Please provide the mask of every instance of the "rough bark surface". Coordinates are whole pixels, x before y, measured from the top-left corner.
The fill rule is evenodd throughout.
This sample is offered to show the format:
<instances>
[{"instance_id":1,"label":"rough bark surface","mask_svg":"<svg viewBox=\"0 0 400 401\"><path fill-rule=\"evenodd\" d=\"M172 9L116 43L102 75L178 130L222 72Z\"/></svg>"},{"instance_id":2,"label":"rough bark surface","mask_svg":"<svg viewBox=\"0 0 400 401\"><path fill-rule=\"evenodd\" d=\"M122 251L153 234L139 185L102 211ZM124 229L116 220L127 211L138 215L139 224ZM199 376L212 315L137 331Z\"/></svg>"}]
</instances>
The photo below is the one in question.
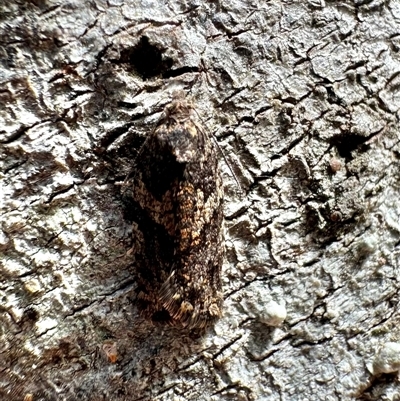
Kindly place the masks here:
<instances>
[{"instance_id":1,"label":"rough bark surface","mask_svg":"<svg viewBox=\"0 0 400 401\"><path fill-rule=\"evenodd\" d=\"M400 3L388 0L231 1L35 0L3 0L0 5L0 214L0 399L13 401L92 400L400 400L398 373L400 366L399 282L400 256L400 135L399 130L400 88ZM139 317L136 303L135 259L130 236L135 221L123 199L124 181L131 172L137 152L175 90L183 90L195 103L204 125L214 134L227 161L221 157L225 190L225 217L227 253L223 271L224 317L203 337L170 328L155 327ZM234 169L238 186L227 165Z\"/></svg>"}]
</instances>

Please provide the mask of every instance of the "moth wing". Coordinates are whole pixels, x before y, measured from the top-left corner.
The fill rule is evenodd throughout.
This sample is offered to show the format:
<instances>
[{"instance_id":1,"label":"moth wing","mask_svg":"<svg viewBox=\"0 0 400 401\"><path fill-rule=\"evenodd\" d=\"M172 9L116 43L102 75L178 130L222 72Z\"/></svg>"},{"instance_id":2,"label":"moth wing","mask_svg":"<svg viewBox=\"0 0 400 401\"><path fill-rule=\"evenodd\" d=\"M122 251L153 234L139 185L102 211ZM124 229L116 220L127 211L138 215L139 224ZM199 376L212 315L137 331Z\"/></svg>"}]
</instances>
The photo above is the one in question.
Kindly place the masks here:
<instances>
[{"instance_id":1,"label":"moth wing","mask_svg":"<svg viewBox=\"0 0 400 401\"><path fill-rule=\"evenodd\" d=\"M175 272L174 270L160 288L159 299L162 306L169 314L171 318L172 322L177 321L181 322L184 326L195 325L196 317L198 316L198 312L192 304L188 301L182 298L181 294L182 294L176 281L175 276Z\"/></svg>"}]
</instances>

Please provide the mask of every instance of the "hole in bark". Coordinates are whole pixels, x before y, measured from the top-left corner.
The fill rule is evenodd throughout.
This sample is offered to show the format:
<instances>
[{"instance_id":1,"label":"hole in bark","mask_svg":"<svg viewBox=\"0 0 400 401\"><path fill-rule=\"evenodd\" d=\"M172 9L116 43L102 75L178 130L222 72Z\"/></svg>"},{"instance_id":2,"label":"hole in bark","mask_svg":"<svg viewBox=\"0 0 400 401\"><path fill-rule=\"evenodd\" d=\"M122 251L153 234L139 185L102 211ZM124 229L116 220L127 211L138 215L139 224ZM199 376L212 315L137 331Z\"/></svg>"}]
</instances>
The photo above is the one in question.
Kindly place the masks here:
<instances>
[{"instance_id":1,"label":"hole in bark","mask_svg":"<svg viewBox=\"0 0 400 401\"><path fill-rule=\"evenodd\" d=\"M364 136L353 134L344 134L346 135L336 137L332 139L331 143L337 148L339 155L347 160L352 160L353 158L351 152L357 149L361 145L365 143L369 138ZM367 149L362 149L365 150Z\"/></svg>"},{"instance_id":2,"label":"hole in bark","mask_svg":"<svg viewBox=\"0 0 400 401\"><path fill-rule=\"evenodd\" d=\"M33 322L36 322L39 318L39 312L35 309L31 307L29 307L24 311L23 316L26 320Z\"/></svg>"},{"instance_id":3,"label":"hole in bark","mask_svg":"<svg viewBox=\"0 0 400 401\"><path fill-rule=\"evenodd\" d=\"M357 400L361 400L363 401L381 399L374 397L374 394L379 394L385 390L389 384L396 382L397 372L393 373L382 374L371 378L369 385L361 392L361 394L357 398Z\"/></svg>"},{"instance_id":4,"label":"hole in bark","mask_svg":"<svg viewBox=\"0 0 400 401\"><path fill-rule=\"evenodd\" d=\"M162 51L155 46L149 43L149 39L145 36L142 36L139 42L135 47L126 49L121 52L120 62L131 64L137 73L144 79L151 78L162 74L169 69L170 69L173 63L171 58L162 59Z\"/></svg>"}]
</instances>

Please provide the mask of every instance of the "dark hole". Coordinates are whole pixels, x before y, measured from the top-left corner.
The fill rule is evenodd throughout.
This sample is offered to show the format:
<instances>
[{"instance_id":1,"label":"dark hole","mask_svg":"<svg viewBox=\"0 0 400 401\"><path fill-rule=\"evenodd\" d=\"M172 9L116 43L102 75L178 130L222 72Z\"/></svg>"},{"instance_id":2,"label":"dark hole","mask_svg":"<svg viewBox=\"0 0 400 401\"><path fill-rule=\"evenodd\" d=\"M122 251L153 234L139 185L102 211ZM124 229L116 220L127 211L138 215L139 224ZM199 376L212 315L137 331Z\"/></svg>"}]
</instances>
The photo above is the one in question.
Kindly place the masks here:
<instances>
[{"instance_id":1,"label":"dark hole","mask_svg":"<svg viewBox=\"0 0 400 401\"><path fill-rule=\"evenodd\" d=\"M28 320L35 322L39 319L39 312L35 309L31 307L27 307L29 308L25 309L23 316Z\"/></svg>"},{"instance_id":2,"label":"dark hole","mask_svg":"<svg viewBox=\"0 0 400 401\"><path fill-rule=\"evenodd\" d=\"M387 387L387 385L396 382L397 372L393 373L383 374L373 377L372 378L369 385L357 399L365 401L369 400L378 399L372 396L375 393L377 393L381 390Z\"/></svg>"},{"instance_id":3,"label":"dark hole","mask_svg":"<svg viewBox=\"0 0 400 401\"><path fill-rule=\"evenodd\" d=\"M351 152L355 150L369 139L366 137L354 134L346 134L333 138L331 142L337 149L340 156L346 158L348 161L353 159ZM366 144L364 150L366 150L367 146Z\"/></svg>"},{"instance_id":4,"label":"dark hole","mask_svg":"<svg viewBox=\"0 0 400 401\"><path fill-rule=\"evenodd\" d=\"M135 47L123 50L119 61L123 63L127 63L131 64L137 73L144 79L146 79L160 75L172 67L172 59L168 58L163 60L162 51L155 46L151 44L146 36L143 36Z\"/></svg>"}]
</instances>

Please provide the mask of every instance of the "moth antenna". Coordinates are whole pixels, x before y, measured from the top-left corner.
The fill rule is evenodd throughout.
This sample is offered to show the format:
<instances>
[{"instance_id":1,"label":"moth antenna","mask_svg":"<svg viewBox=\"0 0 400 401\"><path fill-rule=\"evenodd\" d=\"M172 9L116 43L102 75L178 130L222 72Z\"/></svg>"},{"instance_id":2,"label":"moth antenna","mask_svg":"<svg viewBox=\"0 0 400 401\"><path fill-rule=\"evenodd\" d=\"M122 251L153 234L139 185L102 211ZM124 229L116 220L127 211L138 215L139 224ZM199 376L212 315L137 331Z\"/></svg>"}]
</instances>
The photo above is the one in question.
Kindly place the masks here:
<instances>
[{"instance_id":1,"label":"moth antenna","mask_svg":"<svg viewBox=\"0 0 400 401\"><path fill-rule=\"evenodd\" d=\"M126 188L128 187L128 182L129 178L133 178L134 179L136 174L136 169L134 168L132 168L126 175L122 185L123 186ZM137 160L143 151L144 148L149 139L149 134L145 139L133 161L133 165L136 166L136 164ZM125 193L126 189L125 190L124 188L123 193ZM135 172L133 175L132 176L132 172Z\"/></svg>"},{"instance_id":2,"label":"moth antenna","mask_svg":"<svg viewBox=\"0 0 400 401\"><path fill-rule=\"evenodd\" d=\"M159 117L155 126L151 132L146 137L144 141L136 155L133 161L133 165L135 166L138 159L143 152L147 143L149 142L150 138L154 133L154 132L162 118L164 118L163 113L162 113L160 117ZM126 185L128 180L131 176L133 170L135 173L131 178L135 178L136 170L136 169L133 168L126 176L124 180L123 185Z\"/></svg>"},{"instance_id":3,"label":"moth antenna","mask_svg":"<svg viewBox=\"0 0 400 401\"><path fill-rule=\"evenodd\" d=\"M224 160L227 166L239 189L242 191L241 185L240 184L230 164L227 159L214 134L208 132L209 136L212 137L212 138ZM193 109L198 117L201 122L201 118L197 111L194 109Z\"/></svg>"},{"instance_id":4,"label":"moth antenna","mask_svg":"<svg viewBox=\"0 0 400 401\"><path fill-rule=\"evenodd\" d=\"M241 191L242 190L241 186L235 174L223 151L215 137L215 135L211 135L213 139L216 144L218 149L222 156L225 162L228 167L229 171L231 172L232 176L236 182L236 183Z\"/></svg>"}]
</instances>

